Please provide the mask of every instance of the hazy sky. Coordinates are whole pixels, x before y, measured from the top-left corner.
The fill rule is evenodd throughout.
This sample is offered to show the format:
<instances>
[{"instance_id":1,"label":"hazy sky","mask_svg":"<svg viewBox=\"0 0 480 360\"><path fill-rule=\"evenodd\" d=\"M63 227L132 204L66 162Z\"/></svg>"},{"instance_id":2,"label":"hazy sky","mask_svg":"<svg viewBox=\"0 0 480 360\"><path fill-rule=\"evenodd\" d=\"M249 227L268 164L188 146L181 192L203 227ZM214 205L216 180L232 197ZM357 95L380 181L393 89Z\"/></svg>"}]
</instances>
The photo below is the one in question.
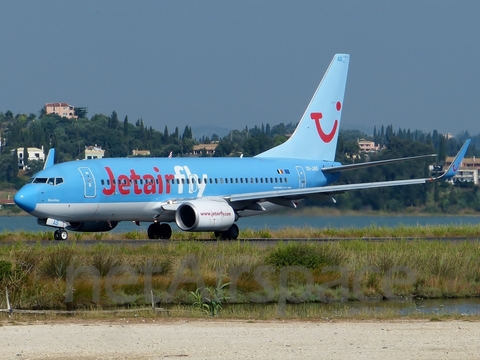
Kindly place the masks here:
<instances>
[{"instance_id":1,"label":"hazy sky","mask_svg":"<svg viewBox=\"0 0 480 360\"><path fill-rule=\"evenodd\" d=\"M350 53L351 57L342 123L343 127L373 130L373 126L390 125L397 128L457 134L465 130L475 135L480 133L480 1L435 1L413 0L391 1L283 1L279 0L231 1L164 1L158 0L116 1L11 0L0 3L0 82L0 111L37 114L46 102L67 102L75 106L88 107L88 118L99 112L109 116L114 109L122 121L127 114L131 123L142 117L146 125L162 131L167 124L171 132L176 127L212 125L230 129L240 129L268 123L298 122L334 53Z\"/></svg>"}]
</instances>

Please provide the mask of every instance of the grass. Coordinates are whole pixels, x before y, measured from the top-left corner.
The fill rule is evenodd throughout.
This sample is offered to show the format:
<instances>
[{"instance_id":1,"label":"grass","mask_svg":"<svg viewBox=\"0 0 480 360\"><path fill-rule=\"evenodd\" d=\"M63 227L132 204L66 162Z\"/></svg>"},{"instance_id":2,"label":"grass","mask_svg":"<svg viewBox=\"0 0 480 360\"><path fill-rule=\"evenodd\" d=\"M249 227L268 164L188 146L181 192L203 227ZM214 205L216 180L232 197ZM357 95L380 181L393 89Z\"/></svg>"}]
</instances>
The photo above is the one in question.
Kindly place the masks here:
<instances>
[{"instance_id":1,"label":"grass","mask_svg":"<svg viewBox=\"0 0 480 360\"><path fill-rule=\"evenodd\" d=\"M267 228L257 230L245 229L240 231L239 239L321 239L373 239L377 238L408 239L412 238L423 239L447 238L454 239L462 238L475 239L480 239L480 225L470 224L460 225L452 224L444 225L412 226L400 225L396 227L378 226L374 224L361 228L334 228L330 227L320 228L306 228L287 227L276 230L271 230ZM138 231L130 231L122 233L113 232L95 233L80 233L70 232L70 241L89 241L132 240L148 239L146 232ZM53 231L2 231L0 235L0 243L5 242L33 240L53 240ZM174 231L172 235L172 241L196 241L215 240L213 233L202 233Z\"/></svg>"},{"instance_id":2,"label":"grass","mask_svg":"<svg viewBox=\"0 0 480 360\"><path fill-rule=\"evenodd\" d=\"M318 303L357 300L412 298L455 298L480 296L480 243L476 241L446 241L402 240L375 242L358 240L323 242L289 242L271 243L267 246L240 241L224 242L172 241L164 244L130 245L109 245L106 240L92 246L81 246L73 242L57 243L47 246L29 246L21 242L0 247L0 260L5 271L0 279L0 288L8 288L13 306L17 308L32 308L55 309L96 307L107 308L123 304L142 306L150 303L150 291L153 291L157 304L189 304L193 302L189 294L203 288L215 288L220 277L230 284L225 289L225 297L235 304L267 303ZM5 300L0 297L0 308L6 308Z\"/></svg>"}]
</instances>

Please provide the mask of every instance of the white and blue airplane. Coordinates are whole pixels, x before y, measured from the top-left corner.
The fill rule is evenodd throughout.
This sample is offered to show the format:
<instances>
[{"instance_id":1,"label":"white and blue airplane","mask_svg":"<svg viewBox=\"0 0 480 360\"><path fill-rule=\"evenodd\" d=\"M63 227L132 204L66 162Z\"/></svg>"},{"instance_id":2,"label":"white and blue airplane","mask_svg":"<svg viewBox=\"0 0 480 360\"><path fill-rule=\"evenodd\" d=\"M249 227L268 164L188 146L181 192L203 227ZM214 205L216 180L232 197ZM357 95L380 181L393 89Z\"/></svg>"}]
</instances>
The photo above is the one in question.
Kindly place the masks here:
<instances>
[{"instance_id":1,"label":"white and blue airplane","mask_svg":"<svg viewBox=\"0 0 480 360\"><path fill-rule=\"evenodd\" d=\"M420 156L346 165L334 162L350 56L346 54L336 54L331 62L293 135L284 143L251 158L109 158L66 162L54 165L54 149L50 150L43 170L34 175L29 183L22 187L14 197L15 203L22 209L36 217L39 224L57 228L54 234L55 240L66 240L68 236L67 230L90 232L112 230L120 221L149 222L148 235L150 239L170 239L172 232L169 223L174 222L182 231L213 231L216 237L235 240L240 232L236 222L240 217L263 213L269 208L281 206L296 208L299 201L311 196L321 196L334 201L332 195L350 190L426 183L436 179L426 178L340 185L332 185L344 171L427 157ZM449 169L440 177L449 178L455 175L468 147L468 139Z\"/></svg>"}]
</instances>

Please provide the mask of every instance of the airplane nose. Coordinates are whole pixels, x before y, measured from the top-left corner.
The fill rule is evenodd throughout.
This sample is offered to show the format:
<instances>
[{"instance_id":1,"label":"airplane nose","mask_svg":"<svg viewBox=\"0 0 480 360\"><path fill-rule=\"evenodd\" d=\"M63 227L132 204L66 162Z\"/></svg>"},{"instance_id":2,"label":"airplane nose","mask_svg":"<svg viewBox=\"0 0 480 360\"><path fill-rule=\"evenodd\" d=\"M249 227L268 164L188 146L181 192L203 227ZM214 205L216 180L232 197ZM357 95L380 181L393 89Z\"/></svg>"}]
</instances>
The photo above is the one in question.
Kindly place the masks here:
<instances>
[{"instance_id":1,"label":"airplane nose","mask_svg":"<svg viewBox=\"0 0 480 360\"><path fill-rule=\"evenodd\" d=\"M36 194L33 187L29 185L23 187L15 194L14 199L15 204L23 210L29 213L33 212L35 208L36 204Z\"/></svg>"}]
</instances>

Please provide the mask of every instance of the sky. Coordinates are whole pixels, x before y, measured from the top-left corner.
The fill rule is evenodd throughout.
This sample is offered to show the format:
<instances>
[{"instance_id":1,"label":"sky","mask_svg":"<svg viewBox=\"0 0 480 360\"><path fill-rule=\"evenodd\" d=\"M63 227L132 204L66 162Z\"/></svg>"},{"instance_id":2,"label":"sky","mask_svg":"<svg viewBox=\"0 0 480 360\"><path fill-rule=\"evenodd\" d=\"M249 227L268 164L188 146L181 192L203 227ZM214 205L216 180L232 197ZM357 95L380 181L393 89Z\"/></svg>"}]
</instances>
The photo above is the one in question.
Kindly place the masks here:
<instances>
[{"instance_id":1,"label":"sky","mask_svg":"<svg viewBox=\"0 0 480 360\"><path fill-rule=\"evenodd\" d=\"M166 125L171 133L177 125L182 133L186 125L192 126L195 138L207 127L221 132L264 124L297 123L301 117L334 54L347 52L351 57L341 127L373 133L373 128L391 125L395 128L457 134L466 131L473 135L480 133L480 20L480 1L413 0L391 1L248 0L242 1L85 0L79 1L49 0L7 0L0 3L0 112L38 114L46 102L66 102L74 106L87 107L89 119L95 114L109 115L115 110L122 122L126 115L132 124L141 117L146 125L163 132Z\"/></svg>"}]
</instances>

